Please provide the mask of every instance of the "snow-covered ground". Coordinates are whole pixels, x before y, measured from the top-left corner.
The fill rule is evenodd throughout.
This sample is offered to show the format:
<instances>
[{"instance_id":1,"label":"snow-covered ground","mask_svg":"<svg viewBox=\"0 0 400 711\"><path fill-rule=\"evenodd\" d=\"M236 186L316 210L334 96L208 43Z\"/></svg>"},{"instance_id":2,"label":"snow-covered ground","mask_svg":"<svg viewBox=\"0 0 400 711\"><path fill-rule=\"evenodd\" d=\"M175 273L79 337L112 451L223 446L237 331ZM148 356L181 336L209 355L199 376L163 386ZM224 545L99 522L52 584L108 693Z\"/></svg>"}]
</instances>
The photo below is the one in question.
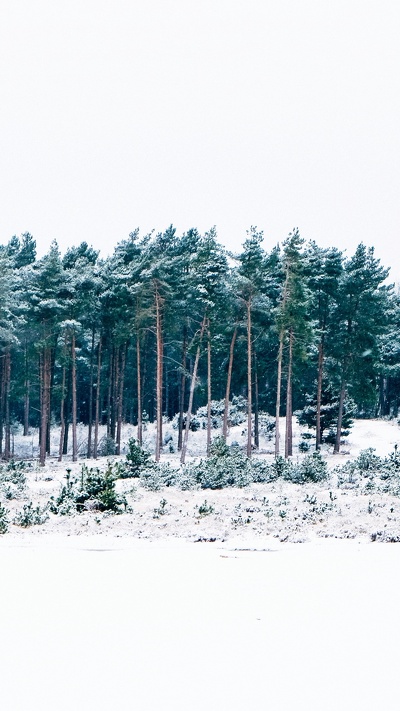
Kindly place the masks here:
<instances>
[{"instance_id":1,"label":"snow-covered ground","mask_svg":"<svg viewBox=\"0 0 400 711\"><path fill-rule=\"evenodd\" d=\"M22 529L14 525L0 539L1 580L0 591L0 702L5 711L123 710L154 711L161 709L177 711L259 709L278 711L394 710L399 708L396 643L400 633L398 591L400 580L400 546L371 543L372 532L385 529L400 535L398 497L360 494L357 489L337 488L334 478L322 484L298 486L285 482L253 485L245 489L215 491L145 490L130 479L118 483L131 492L132 513L110 516L96 512L67 517L55 516L41 526ZM332 466L354 456L367 447L374 446L378 454L387 455L400 438L397 422L357 421L341 455L324 454ZM28 498L41 503L60 488L66 468L50 460L44 469L35 468L29 475ZM200 455L204 432L191 439L191 456ZM215 512L200 518L196 507L207 498ZM168 500L163 515L154 516L161 498ZM23 499L7 503L8 507L22 508ZM273 448L269 442L261 442L263 451Z\"/></svg>"}]
</instances>

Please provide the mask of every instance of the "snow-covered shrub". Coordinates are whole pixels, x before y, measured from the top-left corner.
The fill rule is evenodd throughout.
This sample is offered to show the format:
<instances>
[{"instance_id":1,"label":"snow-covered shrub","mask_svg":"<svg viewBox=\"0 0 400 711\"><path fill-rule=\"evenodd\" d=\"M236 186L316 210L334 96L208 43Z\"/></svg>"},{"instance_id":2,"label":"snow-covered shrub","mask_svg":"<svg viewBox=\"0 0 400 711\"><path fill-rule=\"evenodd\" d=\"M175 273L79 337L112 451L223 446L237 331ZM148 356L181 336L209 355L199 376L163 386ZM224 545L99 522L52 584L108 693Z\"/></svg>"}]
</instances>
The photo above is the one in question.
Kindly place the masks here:
<instances>
[{"instance_id":1,"label":"snow-covered shrub","mask_svg":"<svg viewBox=\"0 0 400 711\"><path fill-rule=\"evenodd\" d=\"M264 412L260 412L258 416L259 426L259 431L267 440L271 440L273 438L276 424L274 417Z\"/></svg>"},{"instance_id":2,"label":"snow-covered shrub","mask_svg":"<svg viewBox=\"0 0 400 711\"><path fill-rule=\"evenodd\" d=\"M326 480L328 477L328 470L326 461L323 460L319 452L315 452L310 455L306 456L302 461L294 463L290 461L290 465L286 470L283 477L295 483L303 484L309 482L318 482Z\"/></svg>"},{"instance_id":3,"label":"snow-covered shrub","mask_svg":"<svg viewBox=\"0 0 400 711\"><path fill-rule=\"evenodd\" d=\"M60 514L68 514L76 511L80 512L84 510L93 510L119 512L122 504L126 509L126 502L125 497L118 495L115 489L115 481L118 475L118 471L109 461L106 470L102 471L98 468L89 468L85 465L82 465L80 478L71 481L68 473L67 478L67 485L63 486L59 495L57 498L52 497L50 501L50 509L53 513Z\"/></svg>"},{"instance_id":4,"label":"snow-covered shrub","mask_svg":"<svg viewBox=\"0 0 400 711\"><path fill-rule=\"evenodd\" d=\"M179 482L179 470L172 467L169 462L161 463L152 463L154 466L143 469L140 473L140 482L145 488L152 491L156 491L164 487L176 486Z\"/></svg>"},{"instance_id":5,"label":"snow-covered shrub","mask_svg":"<svg viewBox=\"0 0 400 711\"><path fill-rule=\"evenodd\" d=\"M98 447L98 452L99 456L111 456L115 454L116 446L114 439L110 435L106 435L100 439Z\"/></svg>"},{"instance_id":6,"label":"snow-covered shrub","mask_svg":"<svg viewBox=\"0 0 400 711\"><path fill-rule=\"evenodd\" d=\"M128 450L126 455L126 459L121 465L119 476L122 478L139 477L142 471L146 469L151 469L154 467L154 463L151 459L150 453L145 450L140 446L135 438L130 438L127 444Z\"/></svg>"},{"instance_id":7,"label":"snow-covered shrub","mask_svg":"<svg viewBox=\"0 0 400 711\"><path fill-rule=\"evenodd\" d=\"M230 426L234 426L245 422L247 417L247 400L241 396L234 396L229 404L228 421ZM211 408L211 427L214 429L222 428L225 405L225 399L217 401L213 400L210 404ZM190 425L190 430L196 431L207 428L208 411L207 406L200 406L191 418ZM176 414L172 421L172 425L174 429L178 429L179 423L179 414ZM183 414L183 427L186 427L186 413Z\"/></svg>"},{"instance_id":8,"label":"snow-covered shrub","mask_svg":"<svg viewBox=\"0 0 400 711\"><path fill-rule=\"evenodd\" d=\"M0 534L5 534L8 530L8 525L9 521L8 517L9 511L3 507L0 502Z\"/></svg>"},{"instance_id":9,"label":"snow-covered shrub","mask_svg":"<svg viewBox=\"0 0 400 711\"><path fill-rule=\"evenodd\" d=\"M23 510L17 513L13 521L14 524L23 527L29 527L33 525L41 525L47 521L49 517L48 510L48 505L41 507L38 504L35 508L31 501L23 506Z\"/></svg>"},{"instance_id":10,"label":"snow-covered shrub","mask_svg":"<svg viewBox=\"0 0 400 711\"><path fill-rule=\"evenodd\" d=\"M0 492L5 499L19 499L24 490L26 485L25 469L28 467L25 462L14 462L13 460L0 467Z\"/></svg>"}]
</instances>

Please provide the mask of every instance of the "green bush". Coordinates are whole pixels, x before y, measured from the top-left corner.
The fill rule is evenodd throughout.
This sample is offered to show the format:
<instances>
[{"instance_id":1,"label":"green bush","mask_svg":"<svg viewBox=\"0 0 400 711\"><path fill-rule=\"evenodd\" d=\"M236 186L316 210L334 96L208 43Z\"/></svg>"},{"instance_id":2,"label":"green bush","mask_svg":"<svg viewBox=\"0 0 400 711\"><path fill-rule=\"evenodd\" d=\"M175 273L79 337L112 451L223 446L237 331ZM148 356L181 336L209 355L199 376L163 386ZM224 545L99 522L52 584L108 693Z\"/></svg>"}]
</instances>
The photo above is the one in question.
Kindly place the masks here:
<instances>
[{"instance_id":1,"label":"green bush","mask_svg":"<svg viewBox=\"0 0 400 711\"><path fill-rule=\"evenodd\" d=\"M9 511L3 507L0 502L0 534L5 534L8 530L9 519L8 518Z\"/></svg>"},{"instance_id":2,"label":"green bush","mask_svg":"<svg viewBox=\"0 0 400 711\"><path fill-rule=\"evenodd\" d=\"M30 503L24 505L22 511L17 513L13 521L14 524L23 527L29 527L33 525L41 525L47 521L49 517L48 510L48 505L42 508L38 504L35 508L32 502L28 502Z\"/></svg>"},{"instance_id":3,"label":"green bush","mask_svg":"<svg viewBox=\"0 0 400 711\"><path fill-rule=\"evenodd\" d=\"M59 495L56 499L51 498L50 509L53 513L60 514L68 514L85 510L94 510L103 511L120 512L123 505L126 510L127 503L124 496L119 496L115 490L115 481L118 476L118 467L116 468L109 462L105 471L102 471L98 468L89 468L84 464L81 468L81 476L71 482L69 472L67 474L67 484L63 486Z\"/></svg>"},{"instance_id":4,"label":"green bush","mask_svg":"<svg viewBox=\"0 0 400 711\"><path fill-rule=\"evenodd\" d=\"M154 468L154 464L151 460L151 456L149 452L145 451L138 443L136 439L130 438L128 442L128 450L126 456L126 460L124 463L124 467L120 474L121 478L139 477L142 471Z\"/></svg>"},{"instance_id":5,"label":"green bush","mask_svg":"<svg viewBox=\"0 0 400 711\"><path fill-rule=\"evenodd\" d=\"M328 477L328 472L327 463L322 458L320 452L315 452L310 455L306 456L302 461L294 463L289 461L283 474L284 478L296 483L302 484L309 482L320 482L326 480Z\"/></svg>"}]
</instances>

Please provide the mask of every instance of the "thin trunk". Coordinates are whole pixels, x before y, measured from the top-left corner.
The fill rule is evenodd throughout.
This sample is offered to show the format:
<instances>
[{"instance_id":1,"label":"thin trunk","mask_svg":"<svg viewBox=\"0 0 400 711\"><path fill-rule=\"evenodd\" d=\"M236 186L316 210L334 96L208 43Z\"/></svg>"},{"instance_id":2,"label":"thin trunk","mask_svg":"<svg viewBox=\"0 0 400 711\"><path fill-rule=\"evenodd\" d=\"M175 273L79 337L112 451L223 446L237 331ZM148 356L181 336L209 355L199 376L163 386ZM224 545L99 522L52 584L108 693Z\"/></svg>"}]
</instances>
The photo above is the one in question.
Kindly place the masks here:
<instances>
[{"instance_id":1,"label":"thin trunk","mask_svg":"<svg viewBox=\"0 0 400 711\"><path fill-rule=\"evenodd\" d=\"M207 316L204 316L201 328L199 344L197 348L191 380L188 408L186 418L185 428L180 460L183 465L185 462L189 432L191 415L192 410L194 393L197 375L198 366L200 355L200 348L207 320Z\"/></svg>"},{"instance_id":2,"label":"thin trunk","mask_svg":"<svg viewBox=\"0 0 400 711\"><path fill-rule=\"evenodd\" d=\"M142 407L142 389L141 366L140 336L139 330L137 331L136 346L137 368L137 436L138 444L142 447L143 437Z\"/></svg>"},{"instance_id":3,"label":"thin trunk","mask_svg":"<svg viewBox=\"0 0 400 711\"><path fill-rule=\"evenodd\" d=\"M65 334L63 353L63 358L62 385L61 393L60 416L60 420L61 426L59 448L59 454L58 461L62 461L63 450L63 446L65 433L65 409L66 387L66 369L67 347L67 337Z\"/></svg>"},{"instance_id":4,"label":"thin trunk","mask_svg":"<svg viewBox=\"0 0 400 711\"><path fill-rule=\"evenodd\" d=\"M293 329L290 327L289 334L289 345L288 368L287 384L286 403L286 422L285 445L285 458L292 456L292 376L293 354Z\"/></svg>"},{"instance_id":5,"label":"thin trunk","mask_svg":"<svg viewBox=\"0 0 400 711\"><path fill-rule=\"evenodd\" d=\"M344 405L346 394L346 383L344 379L342 381L339 400L339 407L337 427L336 438L333 453L335 454L339 453L340 449L341 438L342 424L343 417Z\"/></svg>"},{"instance_id":6,"label":"thin trunk","mask_svg":"<svg viewBox=\"0 0 400 711\"><path fill-rule=\"evenodd\" d=\"M109 352L109 370L108 377L107 400L107 428L106 432L108 438L111 434L111 409L112 391L113 371L114 373L113 364L113 349L110 345Z\"/></svg>"},{"instance_id":7,"label":"thin trunk","mask_svg":"<svg viewBox=\"0 0 400 711\"><path fill-rule=\"evenodd\" d=\"M322 335L319 345L318 350L318 366L317 389L316 417L316 450L319 450L322 442L321 421L321 414L322 392L323 373L324 353L324 335Z\"/></svg>"},{"instance_id":8,"label":"thin trunk","mask_svg":"<svg viewBox=\"0 0 400 711\"><path fill-rule=\"evenodd\" d=\"M236 326L231 340L230 349L227 378L224 412L223 421L222 436L226 441L228 429L228 417L229 409L230 393L233 365L234 349L238 331L238 327Z\"/></svg>"},{"instance_id":9,"label":"thin trunk","mask_svg":"<svg viewBox=\"0 0 400 711\"><path fill-rule=\"evenodd\" d=\"M71 395L72 387L71 368L69 363L67 373L67 384L65 404L64 412L65 426L65 430L63 446L63 455L68 455L68 441L69 435L70 415L70 411Z\"/></svg>"},{"instance_id":10,"label":"thin trunk","mask_svg":"<svg viewBox=\"0 0 400 711\"><path fill-rule=\"evenodd\" d=\"M72 375L72 458L73 462L77 461L78 448L77 447L77 394L76 371L76 338L75 333L76 332L72 331L71 345Z\"/></svg>"},{"instance_id":11,"label":"thin trunk","mask_svg":"<svg viewBox=\"0 0 400 711\"><path fill-rule=\"evenodd\" d=\"M5 404L5 400L6 386L5 388L6 380L6 374L5 376L6 364L5 358L3 355L1 363L1 381L0 404L0 455L4 454L3 453L3 439L4 431L3 433L4 423Z\"/></svg>"},{"instance_id":12,"label":"thin trunk","mask_svg":"<svg viewBox=\"0 0 400 711\"><path fill-rule=\"evenodd\" d=\"M28 350L27 341L25 340L25 378L24 387L25 391L24 396L24 425L23 436L28 436L29 430L29 422L30 400L30 388L29 369Z\"/></svg>"},{"instance_id":13,"label":"thin trunk","mask_svg":"<svg viewBox=\"0 0 400 711\"><path fill-rule=\"evenodd\" d=\"M156 284L155 295L156 317L156 342L157 354L156 377L156 436L155 459L158 463L160 457L162 442L162 387L163 365L163 352L162 329L162 317L161 310L162 300L157 286Z\"/></svg>"},{"instance_id":14,"label":"thin trunk","mask_svg":"<svg viewBox=\"0 0 400 711\"><path fill-rule=\"evenodd\" d=\"M118 396L119 384L119 366L120 346L113 348L113 375L112 380L111 403L111 408L110 412L111 416L110 429L110 435L115 442L116 436L117 405Z\"/></svg>"},{"instance_id":15,"label":"thin trunk","mask_svg":"<svg viewBox=\"0 0 400 711\"><path fill-rule=\"evenodd\" d=\"M258 379L258 375L257 358L255 353L254 355L254 387L255 391L254 423L254 442L256 449L259 449L259 400Z\"/></svg>"},{"instance_id":16,"label":"thin trunk","mask_svg":"<svg viewBox=\"0 0 400 711\"><path fill-rule=\"evenodd\" d=\"M98 350L97 370L96 391L95 416L94 446L93 447L93 457L97 460L98 444L99 418L100 404L101 382L101 367L102 345L101 335L99 339Z\"/></svg>"},{"instance_id":17,"label":"thin trunk","mask_svg":"<svg viewBox=\"0 0 400 711\"><path fill-rule=\"evenodd\" d=\"M247 424L248 428L247 439L247 457L251 458L252 448L252 361L251 326L251 298L247 303L247 390L248 394L247 411Z\"/></svg>"},{"instance_id":18,"label":"thin trunk","mask_svg":"<svg viewBox=\"0 0 400 711\"><path fill-rule=\"evenodd\" d=\"M93 391L94 369L94 355L95 333L95 328L93 325L92 330L91 350L90 363L90 374L89 393L88 416L88 434L87 453L87 457L90 458L92 451L92 439L93 417Z\"/></svg>"},{"instance_id":19,"label":"thin trunk","mask_svg":"<svg viewBox=\"0 0 400 711\"><path fill-rule=\"evenodd\" d=\"M211 344L210 327L210 323L208 320L207 358L207 455L209 455L211 443Z\"/></svg>"},{"instance_id":20,"label":"thin trunk","mask_svg":"<svg viewBox=\"0 0 400 711\"><path fill-rule=\"evenodd\" d=\"M11 355L10 350L8 347L5 356L5 438L4 455L4 459L8 461L10 459L11 447L11 434L10 411L10 394L11 372Z\"/></svg>"},{"instance_id":21,"label":"thin trunk","mask_svg":"<svg viewBox=\"0 0 400 711\"><path fill-rule=\"evenodd\" d=\"M117 420L116 452L117 455L120 455L121 443L122 420L123 408L123 399L124 383L126 360L128 346L127 342L122 349L120 374L119 383L118 403Z\"/></svg>"},{"instance_id":22,"label":"thin trunk","mask_svg":"<svg viewBox=\"0 0 400 711\"><path fill-rule=\"evenodd\" d=\"M184 403L185 399L186 379L186 370L187 348L187 328L185 324L183 333L182 356L182 368L180 388L179 399L179 409L178 432L178 451L181 451L182 447L183 421Z\"/></svg>"},{"instance_id":23,"label":"thin trunk","mask_svg":"<svg viewBox=\"0 0 400 711\"><path fill-rule=\"evenodd\" d=\"M281 394L282 372L283 351L284 333L284 329L282 329L280 333L279 343L278 360L277 385L276 405L275 424L275 457L278 457L280 452L280 406Z\"/></svg>"},{"instance_id":24,"label":"thin trunk","mask_svg":"<svg viewBox=\"0 0 400 711\"><path fill-rule=\"evenodd\" d=\"M49 411L50 369L51 371L50 356L50 349L45 346L42 351L41 366L41 388L42 392L41 405L40 441L39 462L41 466L45 466L47 443L47 430Z\"/></svg>"}]
</instances>

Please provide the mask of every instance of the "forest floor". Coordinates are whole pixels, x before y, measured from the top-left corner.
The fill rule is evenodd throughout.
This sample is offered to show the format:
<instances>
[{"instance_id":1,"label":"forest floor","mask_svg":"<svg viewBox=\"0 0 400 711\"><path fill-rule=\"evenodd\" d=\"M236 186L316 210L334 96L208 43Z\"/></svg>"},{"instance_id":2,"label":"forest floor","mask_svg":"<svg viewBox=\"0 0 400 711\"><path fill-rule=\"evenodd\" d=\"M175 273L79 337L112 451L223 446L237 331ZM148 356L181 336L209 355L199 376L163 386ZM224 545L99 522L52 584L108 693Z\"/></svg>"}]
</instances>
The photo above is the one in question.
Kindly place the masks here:
<instances>
[{"instance_id":1,"label":"forest floor","mask_svg":"<svg viewBox=\"0 0 400 711\"><path fill-rule=\"evenodd\" d=\"M238 547L260 549L281 543L299 543L324 538L370 540L395 540L400 537L400 497L369 491L355 483L340 482L335 468L357 457L362 450L371 447L381 456L388 455L400 440L400 428L396 421L370 420L356 420L340 454L333 456L331 447L323 450L322 455L329 467L330 477L321 483L296 484L280 479L270 483L254 484L241 488L230 487L219 490L199 489L183 491L173 486L151 491L144 487L139 479L121 479L116 482L117 491L126 497L129 512L116 515L108 512L90 511L63 516L50 513L45 523L27 528L11 523L6 537L21 540L53 534L65 536L95 536L104 535L150 541L170 539L198 542L237 542ZM18 498L3 502L12 520L23 505L32 502L33 506L45 507L51 497L57 497L66 479L66 470L70 470L72 478L79 475L82 465L105 467L108 459L70 461L70 456L60 463L55 456L48 458L45 467L39 467L36 459L26 471L27 485ZM197 461L205 451L205 431L190 433L188 459ZM253 457L273 460L273 441L261 438L259 451ZM16 451L35 452L35 432L30 439L19 437L15 443ZM244 445L243 425L231 429L229 440ZM301 432L297 423L294 427L294 459L305 457L298 450ZM154 428L150 425L145 433L144 445L151 451L154 446ZM170 452L162 454L162 460L179 467L179 453ZM126 426L123 433L123 452L129 437L135 436L135 427ZM164 432L175 446L176 432L166 423ZM80 429L80 447L85 447L85 429ZM57 450L57 430L53 431L52 449Z\"/></svg>"},{"instance_id":2,"label":"forest floor","mask_svg":"<svg viewBox=\"0 0 400 711\"><path fill-rule=\"evenodd\" d=\"M334 468L372 446L380 456L387 455L400 438L397 422L356 421L340 456L323 451L332 474L325 483L301 485L280 481L238 489L182 491L171 487L149 492L136 479L116 482L126 493L132 513L116 515L94 512L63 516L51 514L43 525L24 528L11 523L8 534L0 536L1 583L0 588L1 629L0 656L1 704L5 711L92 711L133 711L238 711L243 709L281 711L393 710L398 708L398 669L400 546L371 543L377 531L376 540L396 540L400 532L400 498L370 493L353 484L339 486ZM65 482L66 466L78 474L83 461L58 463L50 457L44 469L35 465L27 472L28 484L21 498L4 502L15 513L28 501L44 506ZM196 458L204 452L205 432L192 435L189 456ZM272 442L263 441L258 456L272 458ZM198 507L206 500L213 510L201 517ZM154 445L151 427L145 432L148 448ZM230 437L243 443L240 427ZM124 442L134 433L134 428L125 428ZM162 455L177 464L178 455L171 453ZM300 435L296 426L296 448ZM58 436L54 431L54 452Z\"/></svg>"}]
</instances>

